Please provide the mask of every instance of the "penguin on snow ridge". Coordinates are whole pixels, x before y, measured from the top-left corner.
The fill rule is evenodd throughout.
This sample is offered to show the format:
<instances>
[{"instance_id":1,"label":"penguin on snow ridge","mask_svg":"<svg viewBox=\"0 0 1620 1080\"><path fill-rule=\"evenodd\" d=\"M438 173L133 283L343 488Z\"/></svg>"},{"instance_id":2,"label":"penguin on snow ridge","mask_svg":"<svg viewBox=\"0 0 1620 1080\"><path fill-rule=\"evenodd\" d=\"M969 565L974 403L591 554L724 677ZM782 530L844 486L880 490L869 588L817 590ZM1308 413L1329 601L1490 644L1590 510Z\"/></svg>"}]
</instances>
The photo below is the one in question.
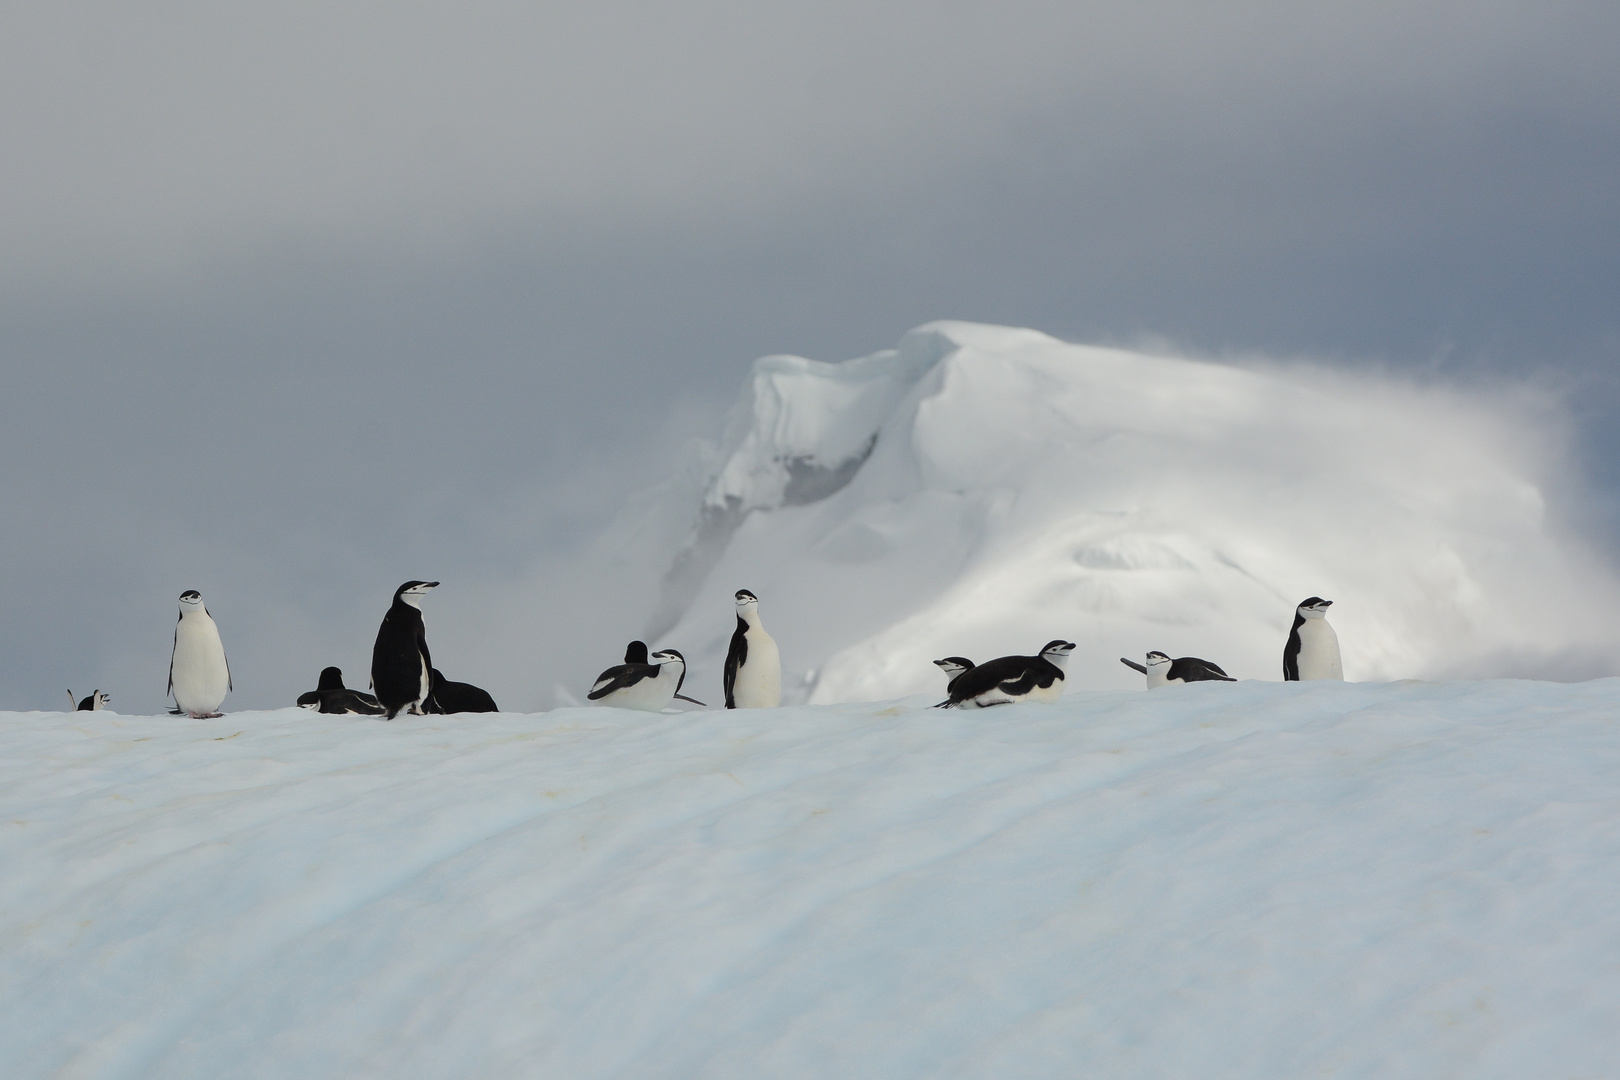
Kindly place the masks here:
<instances>
[{"instance_id":1,"label":"penguin on snow ridge","mask_svg":"<svg viewBox=\"0 0 1620 1080\"><path fill-rule=\"evenodd\" d=\"M423 706L423 711L430 714L484 713L500 711L489 692L470 684L446 680L438 668L430 668L431 692Z\"/></svg>"},{"instance_id":2,"label":"penguin on snow ridge","mask_svg":"<svg viewBox=\"0 0 1620 1080\"><path fill-rule=\"evenodd\" d=\"M1067 660L1077 644L1056 638L1043 648L1038 656L1005 656L973 667L959 674L952 682L948 698L935 707L956 708L982 708L1029 701L1055 703L1062 694Z\"/></svg>"},{"instance_id":3,"label":"penguin on snow ridge","mask_svg":"<svg viewBox=\"0 0 1620 1080\"><path fill-rule=\"evenodd\" d=\"M653 712L658 712L667 707L684 680L685 664L683 655L675 649L664 649L651 654L647 662L629 662L608 669L600 674L586 698L604 705Z\"/></svg>"},{"instance_id":4,"label":"penguin on snow ridge","mask_svg":"<svg viewBox=\"0 0 1620 1080\"><path fill-rule=\"evenodd\" d=\"M731 640L724 669L723 681L726 708L773 708L780 704L781 670L779 652L775 641L764 629L759 617L757 596L743 588L735 593L737 624Z\"/></svg>"},{"instance_id":5,"label":"penguin on snow ridge","mask_svg":"<svg viewBox=\"0 0 1620 1080\"><path fill-rule=\"evenodd\" d=\"M98 689L81 700L76 701L71 689L67 689L70 702L70 711L101 711L110 701L110 695L103 693Z\"/></svg>"},{"instance_id":6,"label":"penguin on snow ridge","mask_svg":"<svg viewBox=\"0 0 1620 1080\"><path fill-rule=\"evenodd\" d=\"M1283 654L1284 681L1343 680L1341 657L1336 634L1324 617L1332 602L1313 595L1299 603Z\"/></svg>"},{"instance_id":7,"label":"penguin on snow ridge","mask_svg":"<svg viewBox=\"0 0 1620 1080\"><path fill-rule=\"evenodd\" d=\"M217 717L223 715L217 711L227 693L233 688L229 667L217 627L206 608L198 591L188 590L179 596L180 610L173 644L167 694L172 694L178 711L196 719Z\"/></svg>"},{"instance_id":8,"label":"penguin on snow ridge","mask_svg":"<svg viewBox=\"0 0 1620 1080\"><path fill-rule=\"evenodd\" d=\"M624 664L629 665L636 664L645 665L649 663L648 645L639 640L633 640L627 646L624 659ZM679 692L684 683L685 669L683 657L680 676L677 682L674 698L707 708L706 704ZM675 650L664 650L668 652L675 652ZM674 655L681 656L677 651ZM599 675L598 682L603 677Z\"/></svg>"},{"instance_id":9,"label":"penguin on snow ridge","mask_svg":"<svg viewBox=\"0 0 1620 1080\"><path fill-rule=\"evenodd\" d=\"M432 667L420 605L421 599L440 582L406 581L397 589L390 607L383 619L374 646L371 676L373 689L388 719L394 719L403 709L419 716L432 690Z\"/></svg>"},{"instance_id":10,"label":"penguin on snow ridge","mask_svg":"<svg viewBox=\"0 0 1620 1080\"><path fill-rule=\"evenodd\" d=\"M932 662L941 669L948 679L947 692L951 691L962 674L975 666L972 661L964 657L952 656Z\"/></svg>"},{"instance_id":11,"label":"penguin on snow ridge","mask_svg":"<svg viewBox=\"0 0 1620 1080\"><path fill-rule=\"evenodd\" d=\"M1217 665L1195 657L1181 657L1173 660L1165 653L1156 650L1146 653L1146 666L1140 665L1121 656L1120 661L1127 666L1146 675L1148 689L1155 689L1171 683L1183 683L1199 681L1236 681Z\"/></svg>"},{"instance_id":12,"label":"penguin on snow ridge","mask_svg":"<svg viewBox=\"0 0 1620 1080\"><path fill-rule=\"evenodd\" d=\"M333 715L382 715L385 711L376 698L360 691L347 688L344 684L341 670L333 665L322 669L316 690L300 695L296 702L299 707Z\"/></svg>"}]
</instances>

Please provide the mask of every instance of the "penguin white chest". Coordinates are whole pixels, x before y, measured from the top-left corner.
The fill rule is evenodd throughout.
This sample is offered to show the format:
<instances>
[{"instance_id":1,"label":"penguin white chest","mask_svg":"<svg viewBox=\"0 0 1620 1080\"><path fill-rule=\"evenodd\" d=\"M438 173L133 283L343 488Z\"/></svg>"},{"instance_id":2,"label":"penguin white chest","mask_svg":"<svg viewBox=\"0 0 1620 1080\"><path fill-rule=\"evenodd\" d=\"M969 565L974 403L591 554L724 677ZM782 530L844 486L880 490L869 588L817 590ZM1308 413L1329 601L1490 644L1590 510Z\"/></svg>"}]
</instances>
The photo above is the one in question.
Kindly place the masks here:
<instances>
[{"instance_id":1,"label":"penguin white chest","mask_svg":"<svg viewBox=\"0 0 1620 1080\"><path fill-rule=\"evenodd\" d=\"M1055 703L1060 699L1064 688L1064 679L1058 678L1053 681L1050 686L1044 687L1037 685L1026 696L1014 700L1022 702Z\"/></svg>"},{"instance_id":2,"label":"penguin white chest","mask_svg":"<svg viewBox=\"0 0 1620 1080\"><path fill-rule=\"evenodd\" d=\"M747 655L737 671L733 691L733 698L738 708L774 708L780 704L780 688L781 680L779 652L776 643L762 628L755 626L746 632Z\"/></svg>"},{"instance_id":3,"label":"penguin white chest","mask_svg":"<svg viewBox=\"0 0 1620 1080\"><path fill-rule=\"evenodd\" d=\"M679 675L668 665L663 665L655 677L643 679L631 686L616 690L601 700L601 704L614 707L654 712L662 711L672 700Z\"/></svg>"},{"instance_id":4,"label":"penguin white chest","mask_svg":"<svg viewBox=\"0 0 1620 1080\"><path fill-rule=\"evenodd\" d=\"M194 612L182 617L177 625L171 671L172 691L177 706L188 714L201 715L216 712L227 694L230 682L228 668L221 640L215 622L204 612Z\"/></svg>"},{"instance_id":5,"label":"penguin white chest","mask_svg":"<svg viewBox=\"0 0 1620 1080\"><path fill-rule=\"evenodd\" d=\"M1298 657L1298 672L1301 681L1330 679L1343 681L1342 665L1339 646L1335 632L1324 618L1306 618L1298 630L1300 649Z\"/></svg>"}]
</instances>

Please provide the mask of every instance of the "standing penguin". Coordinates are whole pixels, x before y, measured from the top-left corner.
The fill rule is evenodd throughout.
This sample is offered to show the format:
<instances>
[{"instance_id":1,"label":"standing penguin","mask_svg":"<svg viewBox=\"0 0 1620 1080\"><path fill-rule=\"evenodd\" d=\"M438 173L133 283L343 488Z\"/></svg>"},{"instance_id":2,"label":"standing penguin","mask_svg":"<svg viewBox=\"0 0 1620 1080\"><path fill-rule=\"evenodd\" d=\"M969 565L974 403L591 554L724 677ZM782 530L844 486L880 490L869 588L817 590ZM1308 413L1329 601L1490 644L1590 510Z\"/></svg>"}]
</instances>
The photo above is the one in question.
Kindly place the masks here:
<instances>
[{"instance_id":1,"label":"standing penguin","mask_svg":"<svg viewBox=\"0 0 1620 1080\"><path fill-rule=\"evenodd\" d=\"M223 715L217 711L227 693L233 688L228 664L217 627L206 608L198 591L188 590L179 596L180 611L175 633L167 693L172 694L178 710L194 718L212 718Z\"/></svg>"},{"instance_id":2,"label":"standing penguin","mask_svg":"<svg viewBox=\"0 0 1620 1080\"><path fill-rule=\"evenodd\" d=\"M392 604L382 621L374 646L371 677L375 695L391 721L402 709L418 715L423 713L423 703L432 692L431 659L425 639L425 628L420 608L421 598L440 584L414 580L403 583L395 593Z\"/></svg>"},{"instance_id":3,"label":"standing penguin","mask_svg":"<svg viewBox=\"0 0 1620 1080\"><path fill-rule=\"evenodd\" d=\"M774 640L763 628L758 611L758 599L751 591L745 589L735 592L737 625L732 637L724 669L725 708L773 708L780 704L781 667L778 648Z\"/></svg>"},{"instance_id":4,"label":"standing penguin","mask_svg":"<svg viewBox=\"0 0 1620 1080\"><path fill-rule=\"evenodd\" d=\"M1283 654L1284 681L1344 680L1339 646L1334 629L1326 622L1325 615L1332 602L1313 596L1299 603Z\"/></svg>"}]
</instances>

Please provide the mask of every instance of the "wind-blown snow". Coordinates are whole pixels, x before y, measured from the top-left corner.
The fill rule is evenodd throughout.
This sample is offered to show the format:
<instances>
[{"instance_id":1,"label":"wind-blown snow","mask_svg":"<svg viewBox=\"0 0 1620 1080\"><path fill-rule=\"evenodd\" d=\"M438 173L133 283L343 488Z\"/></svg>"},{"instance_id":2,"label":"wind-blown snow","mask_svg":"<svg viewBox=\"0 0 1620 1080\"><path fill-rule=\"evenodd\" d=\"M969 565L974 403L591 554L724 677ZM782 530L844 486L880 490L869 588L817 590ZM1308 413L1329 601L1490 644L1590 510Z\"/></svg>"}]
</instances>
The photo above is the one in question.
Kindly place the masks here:
<instances>
[{"instance_id":1,"label":"wind-blown snow","mask_svg":"<svg viewBox=\"0 0 1620 1080\"><path fill-rule=\"evenodd\" d=\"M0 1076L97 1078L734 1077L1198 1077L1202 1078L1607 1076L1620 1049L1620 783L1620 679L1588 683L1204 684L1145 693L1071 691L1061 703L971 714L923 708L927 701L655 716L608 709L384 722L287 710L206 721L100 713L0 715Z\"/></svg>"},{"instance_id":2,"label":"wind-blown snow","mask_svg":"<svg viewBox=\"0 0 1620 1080\"><path fill-rule=\"evenodd\" d=\"M758 363L709 462L657 493L665 540L642 550L677 551L647 628L656 645L678 647L691 659L692 685L712 693L733 623L730 594L741 587L760 595L763 620L783 650L786 700L832 703L943 690L932 659L956 653L978 659L1033 650L1055 636L1078 641L1070 683L1097 688L1141 685L1116 659L1154 649L1209 658L1239 677L1280 679L1282 645L1297 602L1311 594L1330 598L1349 679L1538 673L1567 677L1620 670L1620 637L1609 614L1620 605L1617 577L1548 511L1543 485L1563 471L1558 433L1483 397L1303 369L1260 370L1060 342L1034 331L938 322L909 333L896 349L839 365L773 356Z\"/></svg>"}]
</instances>

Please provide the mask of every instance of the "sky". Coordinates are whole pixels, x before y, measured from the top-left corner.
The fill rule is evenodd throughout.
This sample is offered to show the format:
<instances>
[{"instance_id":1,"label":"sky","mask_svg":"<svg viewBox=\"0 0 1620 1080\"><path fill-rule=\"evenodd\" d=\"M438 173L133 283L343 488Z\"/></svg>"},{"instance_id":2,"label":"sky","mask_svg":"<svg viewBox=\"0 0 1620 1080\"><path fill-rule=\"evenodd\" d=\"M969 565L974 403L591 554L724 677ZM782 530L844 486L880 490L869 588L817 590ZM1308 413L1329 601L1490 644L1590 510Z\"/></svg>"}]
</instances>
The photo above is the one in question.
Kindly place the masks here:
<instances>
[{"instance_id":1,"label":"sky","mask_svg":"<svg viewBox=\"0 0 1620 1080\"><path fill-rule=\"evenodd\" d=\"M333 662L361 686L376 624L400 580L439 579L438 623L450 631L490 595L535 608L537 666L558 634L622 641L640 629L575 571L630 492L658 481L691 438L713 437L752 359L783 351L833 361L888 347L908 328L941 317L1030 326L1069 340L1154 346L1237 362L1266 357L1564 396L1575 428L1571 513L1612 553L1620 544L1620 110L1620 8L1601 2L1276 4L1272 3L330 4L5 5L0 11L0 590L0 708L56 708L64 687L109 689L124 712L159 708L178 592L201 588L233 654L237 707L283 705ZM502 690L502 672L448 635L435 640L445 673Z\"/></svg>"}]
</instances>

